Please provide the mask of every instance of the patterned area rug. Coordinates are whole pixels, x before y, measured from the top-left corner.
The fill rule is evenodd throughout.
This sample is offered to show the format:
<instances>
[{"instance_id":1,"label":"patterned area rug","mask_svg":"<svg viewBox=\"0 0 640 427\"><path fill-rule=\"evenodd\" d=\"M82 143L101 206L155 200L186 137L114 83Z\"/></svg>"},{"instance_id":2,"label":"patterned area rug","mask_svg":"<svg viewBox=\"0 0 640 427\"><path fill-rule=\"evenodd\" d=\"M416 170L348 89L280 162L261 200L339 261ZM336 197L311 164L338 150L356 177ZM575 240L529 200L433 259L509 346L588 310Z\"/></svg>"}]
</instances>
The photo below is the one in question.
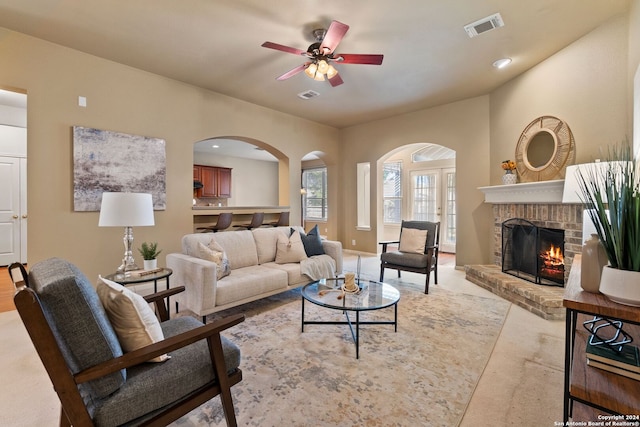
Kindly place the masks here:
<instances>
[{"instance_id":1,"label":"patterned area rug","mask_svg":"<svg viewBox=\"0 0 640 427\"><path fill-rule=\"evenodd\" d=\"M402 295L398 305L398 332L389 325L363 325L360 330L360 359L355 359L355 346L347 325L309 325L301 332L301 302L299 289L229 310L225 314L244 312L247 320L227 331L226 335L241 347L243 381L232 388L238 424L246 426L454 426L459 424L500 332L510 305L505 301L451 292L434 286L427 296L420 287L395 283ZM226 426L218 397L214 399L177 421L172 426ZM307 303L305 307L305 320L345 320L341 312L323 308ZM393 308L364 313L361 320L392 319Z\"/></svg>"}]
</instances>

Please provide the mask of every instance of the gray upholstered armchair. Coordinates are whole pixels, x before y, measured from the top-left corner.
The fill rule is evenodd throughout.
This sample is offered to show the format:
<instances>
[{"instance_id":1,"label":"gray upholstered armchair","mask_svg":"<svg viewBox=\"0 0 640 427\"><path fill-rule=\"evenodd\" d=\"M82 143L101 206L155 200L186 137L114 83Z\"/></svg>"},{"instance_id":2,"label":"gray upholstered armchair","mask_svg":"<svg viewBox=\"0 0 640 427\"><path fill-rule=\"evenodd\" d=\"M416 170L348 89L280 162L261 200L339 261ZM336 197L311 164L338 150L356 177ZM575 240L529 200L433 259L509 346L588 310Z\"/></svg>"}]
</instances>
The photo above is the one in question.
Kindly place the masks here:
<instances>
[{"instance_id":1,"label":"gray upholstered armchair","mask_svg":"<svg viewBox=\"0 0 640 427\"><path fill-rule=\"evenodd\" d=\"M223 330L244 321L244 315L233 316L205 325L190 316L166 320L168 313L163 299L185 288L170 289L144 298L127 296L128 300L136 300L143 312L147 310L164 337L140 348L123 352L124 344L117 321L105 307L103 294L118 302L125 289L116 289L115 294L104 294L99 282L97 290L75 266L64 260L54 258L32 265L28 277L22 264L14 264L8 269L17 290L14 301L25 326L60 399L62 408L60 426L90 426L143 425L164 426L220 394L228 426L235 426L236 422L230 387L242 380L239 348L219 333ZM162 322L157 321L147 302L156 302ZM159 357L164 361L153 363Z\"/></svg>"},{"instance_id":2,"label":"gray upholstered armchair","mask_svg":"<svg viewBox=\"0 0 640 427\"><path fill-rule=\"evenodd\" d=\"M440 222L416 221L402 221L400 239L396 241L387 241L379 242L382 246L380 274L380 281L383 281L385 268L398 270L398 277L401 277L401 271L406 271L425 274L425 294L428 294L431 270L434 272L434 283L438 283L437 275L440 226ZM387 252L389 244L397 244L399 250Z\"/></svg>"}]
</instances>

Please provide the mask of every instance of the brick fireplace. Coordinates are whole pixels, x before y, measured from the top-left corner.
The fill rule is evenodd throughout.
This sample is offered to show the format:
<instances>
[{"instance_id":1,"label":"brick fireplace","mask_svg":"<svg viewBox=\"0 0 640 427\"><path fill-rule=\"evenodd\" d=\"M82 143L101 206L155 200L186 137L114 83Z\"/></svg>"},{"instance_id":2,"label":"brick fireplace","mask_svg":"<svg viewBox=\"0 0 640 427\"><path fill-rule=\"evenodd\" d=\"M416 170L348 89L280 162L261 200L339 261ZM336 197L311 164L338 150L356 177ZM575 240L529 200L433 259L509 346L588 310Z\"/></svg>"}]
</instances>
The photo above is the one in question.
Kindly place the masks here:
<instances>
[{"instance_id":1,"label":"brick fireplace","mask_svg":"<svg viewBox=\"0 0 640 427\"><path fill-rule=\"evenodd\" d=\"M566 283L575 255L581 252L582 242L582 217L583 209L580 204L561 204L564 180L551 181L484 187L479 188L485 193L485 203L493 204L494 230L494 242L493 265L484 265L466 266L467 279L518 305L546 319L564 319L564 310L562 306L563 288L551 286L542 286L501 272L502 252L502 223L507 220L518 218L524 219L540 227L564 230L564 282Z\"/></svg>"},{"instance_id":2,"label":"brick fireplace","mask_svg":"<svg viewBox=\"0 0 640 427\"><path fill-rule=\"evenodd\" d=\"M501 267L502 251L501 231L503 222L510 219L519 218L525 219L540 227L560 229L565 230L564 255L565 267L564 271L566 283L575 254L580 253L582 245L582 213L583 209L581 205L571 204L549 203L521 204L493 204L494 226L494 263Z\"/></svg>"}]
</instances>

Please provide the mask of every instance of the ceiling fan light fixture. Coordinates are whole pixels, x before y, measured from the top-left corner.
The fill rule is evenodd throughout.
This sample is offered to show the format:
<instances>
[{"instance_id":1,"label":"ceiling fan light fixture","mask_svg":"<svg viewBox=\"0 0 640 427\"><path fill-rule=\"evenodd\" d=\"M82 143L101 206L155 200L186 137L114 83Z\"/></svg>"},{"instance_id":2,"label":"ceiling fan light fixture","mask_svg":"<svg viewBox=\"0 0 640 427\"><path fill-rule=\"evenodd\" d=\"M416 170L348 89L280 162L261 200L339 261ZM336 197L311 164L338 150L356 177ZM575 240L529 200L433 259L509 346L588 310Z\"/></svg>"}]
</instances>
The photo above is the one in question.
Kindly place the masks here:
<instances>
[{"instance_id":1,"label":"ceiling fan light fixture","mask_svg":"<svg viewBox=\"0 0 640 427\"><path fill-rule=\"evenodd\" d=\"M323 73L321 74L326 74L328 70L329 66L329 65L326 60L322 59L321 58L318 62L317 67L318 72Z\"/></svg>"},{"instance_id":2,"label":"ceiling fan light fixture","mask_svg":"<svg viewBox=\"0 0 640 427\"><path fill-rule=\"evenodd\" d=\"M304 71L307 76L313 79L314 78L317 71L317 65L314 63L313 63L309 65Z\"/></svg>"},{"instance_id":3,"label":"ceiling fan light fixture","mask_svg":"<svg viewBox=\"0 0 640 427\"><path fill-rule=\"evenodd\" d=\"M333 66L329 64L326 74L328 79L331 79L338 74L338 72Z\"/></svg>"}]
</instances>

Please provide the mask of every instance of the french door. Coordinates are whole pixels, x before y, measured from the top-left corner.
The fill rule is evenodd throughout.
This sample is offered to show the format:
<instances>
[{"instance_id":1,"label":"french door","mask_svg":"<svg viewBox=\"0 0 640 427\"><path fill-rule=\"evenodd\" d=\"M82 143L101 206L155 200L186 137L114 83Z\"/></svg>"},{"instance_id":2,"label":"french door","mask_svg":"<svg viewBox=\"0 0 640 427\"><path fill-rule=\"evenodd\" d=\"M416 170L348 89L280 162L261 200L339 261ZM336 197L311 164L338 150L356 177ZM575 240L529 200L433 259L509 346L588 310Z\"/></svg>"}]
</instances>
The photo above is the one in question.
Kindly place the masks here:
<instances>
[{"instance_id":1,"label":"french door","mask_svg":"<svg viewBox=\"0 0 640 427\"><path fill-rule=\"evenodd\" d=\"M411 171L411 218L417 220L440 222L440 251L455 253L456 237L455 168L446 168L444 169L432 169Z\"/></svg>"}]
</instances>

